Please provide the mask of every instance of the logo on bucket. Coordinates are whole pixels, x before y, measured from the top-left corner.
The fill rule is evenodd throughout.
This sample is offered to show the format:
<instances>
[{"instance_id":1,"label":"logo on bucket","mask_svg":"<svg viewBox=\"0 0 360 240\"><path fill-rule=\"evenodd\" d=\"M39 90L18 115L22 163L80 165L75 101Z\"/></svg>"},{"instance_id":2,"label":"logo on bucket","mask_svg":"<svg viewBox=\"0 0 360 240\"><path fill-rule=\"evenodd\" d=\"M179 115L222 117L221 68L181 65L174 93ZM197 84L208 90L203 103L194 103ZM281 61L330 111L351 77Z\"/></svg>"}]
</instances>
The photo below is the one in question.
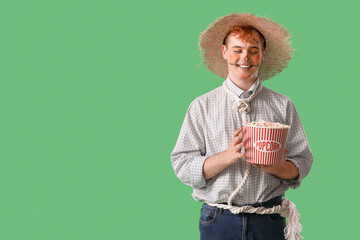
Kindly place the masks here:
<instances>
[{"instance_id":1,"label":"logo on bucket","mask_svg":"<svg viewBox=\"0 0 360 240\"><path fill-rule=\"evenodd\" d=\"M281 147L281 143L277 142L278 141L261 140L260 141L256 141L254 144L254 148L258 150L258 151L265 152L274 152L278 151Z\"/></svg>"}]
</instances>

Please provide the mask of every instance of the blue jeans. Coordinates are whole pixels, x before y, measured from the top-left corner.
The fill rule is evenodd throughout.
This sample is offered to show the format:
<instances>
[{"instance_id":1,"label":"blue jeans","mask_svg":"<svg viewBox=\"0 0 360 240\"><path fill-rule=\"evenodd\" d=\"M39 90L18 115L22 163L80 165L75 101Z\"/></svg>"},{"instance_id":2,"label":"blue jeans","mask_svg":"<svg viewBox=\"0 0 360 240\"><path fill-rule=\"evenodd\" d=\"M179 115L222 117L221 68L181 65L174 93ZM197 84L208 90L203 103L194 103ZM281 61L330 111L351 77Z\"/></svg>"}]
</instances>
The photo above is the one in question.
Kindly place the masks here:
<instances>
[{"instance_id":1,"label":"blue jeans","mask_svg":"<svg viewBox=\"0 0 360 240\"><path fill-rule=\"evenodd\" d=\"M210 206L204 203L201 209L199 224L200 234L201 240L285 240L284 233L284 229L286 226L286 219L277 214L267 214L263 215L257 214L250 214L246 213L234 214L227 210ZM262 206L268 208L281 204L281 197L276 197L266 202L253 204L251 205L257 207Z\"/></svg>"}]
</instances>

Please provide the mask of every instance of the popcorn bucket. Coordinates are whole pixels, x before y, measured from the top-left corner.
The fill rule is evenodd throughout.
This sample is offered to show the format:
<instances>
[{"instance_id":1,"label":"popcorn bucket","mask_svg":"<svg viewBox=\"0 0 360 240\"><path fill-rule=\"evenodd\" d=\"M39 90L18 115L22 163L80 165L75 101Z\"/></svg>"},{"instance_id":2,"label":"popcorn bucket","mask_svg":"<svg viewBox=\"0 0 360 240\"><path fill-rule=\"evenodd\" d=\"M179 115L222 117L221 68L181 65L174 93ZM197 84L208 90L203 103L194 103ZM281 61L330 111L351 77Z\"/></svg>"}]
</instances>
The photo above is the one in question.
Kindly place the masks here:
<instances>
[{"instance_id":1,"label":"popcorn bucket","mask_svg":"<svg viewBox=\"0 0 360 240\"><path fill-rule=\"evenodd\" d=\"M287 135L289 128L288 126L284 125L284 127L270 127L256 126L249 124L244 124L243 127L245 131L244 136L245 157L245 161L256 164L270 165L274 165L282 163L284 156L285 147Z\"/></svg>"}]
</instances>

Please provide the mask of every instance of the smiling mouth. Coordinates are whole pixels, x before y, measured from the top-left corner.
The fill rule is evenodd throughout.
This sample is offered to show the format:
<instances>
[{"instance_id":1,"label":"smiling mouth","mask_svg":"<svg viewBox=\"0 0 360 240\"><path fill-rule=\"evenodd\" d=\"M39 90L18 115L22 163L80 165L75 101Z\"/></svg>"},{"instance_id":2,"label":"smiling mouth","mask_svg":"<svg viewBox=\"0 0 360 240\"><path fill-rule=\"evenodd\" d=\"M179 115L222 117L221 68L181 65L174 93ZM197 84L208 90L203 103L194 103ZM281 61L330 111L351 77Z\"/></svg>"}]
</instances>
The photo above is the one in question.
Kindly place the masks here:
<instances>
[{"instance_id":1,"label":"smiling mouth","mask_svg":"<svg viewBox=\"0 0 360 240\"><path fill-rule=\"evenodd\" d=\"M234 63L230 63L228 64L233 65L243 70L247 70L254 66L255 65L245 64L240 64Z\"/></svg>"},{"instance_id":2,"label":"smiling mouth","mask_svg":"<svg viewBox=\"0 0 360 240\"><path fill-rule=\"evenodd\" d=\"M238 67L241 69L242 69L246 70L251 68L253 66L251 65L235 65Z\"/></svg>"}]
</instances>

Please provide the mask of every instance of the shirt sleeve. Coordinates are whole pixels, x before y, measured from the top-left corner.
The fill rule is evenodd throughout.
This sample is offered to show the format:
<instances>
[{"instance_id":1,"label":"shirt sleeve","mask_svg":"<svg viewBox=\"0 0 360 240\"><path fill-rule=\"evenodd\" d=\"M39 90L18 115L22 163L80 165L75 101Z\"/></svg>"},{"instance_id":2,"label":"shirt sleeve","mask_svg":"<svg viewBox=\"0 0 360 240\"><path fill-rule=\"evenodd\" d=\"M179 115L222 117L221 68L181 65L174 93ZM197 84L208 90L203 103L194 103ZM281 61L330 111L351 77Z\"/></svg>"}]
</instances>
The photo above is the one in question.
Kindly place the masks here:
<instances>
[{"instance_id":1,"label":"shirt sleeve","mask_svg":"<svg viewBox=\"0 0 360 240\"><path fill-rule=\"evenodd\" d=\"M287 109L289 117L289 123L290 127L287 138L286 145L287 152L286 153L286 160L293 162L299 171L299 176L297 180L281 180L287 186L294 189L299 187L303 179L309 174L313 161L313 155L310 149L308 141L302 124L299 116L293 103L291 101Z\"/></svg>"},{"instance_id":2,"label":"shirt sleeve","mask_svg":"<svg viewBox=\"0 0 360 240\"><path fill-rule=\"evenodd\" d=\"M177 177L185 184L194 188L201 188L205 186L206 182L203 176L203 165L207 157L205 156L206 152L205 144L203 127L201 119L198 116L198 106L194 100L190 105L188 109L179 134L175 147L170 155L173 168Z\"/></svg>"}]
</instances>

